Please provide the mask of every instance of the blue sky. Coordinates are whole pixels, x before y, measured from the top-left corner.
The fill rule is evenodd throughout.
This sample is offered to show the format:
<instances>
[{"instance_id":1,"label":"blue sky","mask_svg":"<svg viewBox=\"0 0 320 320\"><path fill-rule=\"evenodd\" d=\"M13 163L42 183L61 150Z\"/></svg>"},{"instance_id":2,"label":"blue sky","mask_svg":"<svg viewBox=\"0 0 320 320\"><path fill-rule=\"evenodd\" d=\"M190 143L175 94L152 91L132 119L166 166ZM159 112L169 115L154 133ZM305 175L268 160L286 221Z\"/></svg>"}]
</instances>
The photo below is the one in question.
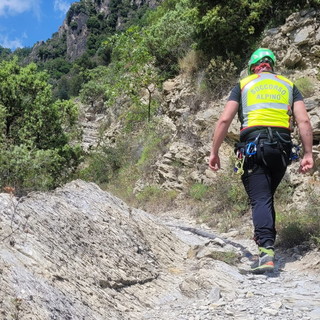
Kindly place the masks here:
<instances>
[{"instance_id":1,"label":"blue sky","mask_svg":"<svg viewBox=\"0 0 320 320\"><path fill-rule=\"evenodd\" d=\"M31 47L38 41L44 40L45 41L51 38L52 34L57 32L62 23L71 4L78 1L70 0L0 0L0 46L14 50L17 48L27 47Z\"/></svg>"}]
</instances>

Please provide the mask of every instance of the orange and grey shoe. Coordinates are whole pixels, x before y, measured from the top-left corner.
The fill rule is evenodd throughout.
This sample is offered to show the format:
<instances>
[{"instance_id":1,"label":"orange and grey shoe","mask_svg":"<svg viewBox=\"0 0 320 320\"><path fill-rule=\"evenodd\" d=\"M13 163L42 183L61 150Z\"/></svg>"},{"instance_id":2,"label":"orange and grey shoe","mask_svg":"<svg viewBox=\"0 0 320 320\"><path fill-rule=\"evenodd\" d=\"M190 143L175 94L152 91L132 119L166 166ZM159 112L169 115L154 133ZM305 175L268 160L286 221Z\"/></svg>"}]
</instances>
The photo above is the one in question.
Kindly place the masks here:
<instances>
[{"instance_id":1,"label":"orange and grey shoe","mask_svg":"<svg viewBox=\"0 0 320 320\"><path fill-rule=\"evenodd\" d=\"M274 257L275 255L273 247L263 248L265 247L259 247L259 251L260 253L259 258L256 262L251 265L251 272L255 274L262 274L266 272L272 272L274 269Z\"/></svg>"}]
</instances>

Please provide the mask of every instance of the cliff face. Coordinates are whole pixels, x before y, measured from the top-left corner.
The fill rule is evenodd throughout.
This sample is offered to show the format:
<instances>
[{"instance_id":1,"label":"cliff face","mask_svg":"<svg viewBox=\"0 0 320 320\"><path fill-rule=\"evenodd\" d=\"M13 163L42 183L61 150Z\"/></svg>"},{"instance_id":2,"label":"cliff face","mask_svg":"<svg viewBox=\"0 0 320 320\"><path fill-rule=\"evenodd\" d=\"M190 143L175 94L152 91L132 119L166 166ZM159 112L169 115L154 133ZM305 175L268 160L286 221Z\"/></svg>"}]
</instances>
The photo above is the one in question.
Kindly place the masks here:
<instances>
[{"instance_id":1,"label":"cliff face","mask_svg":"<svg viewBox=\"0 0 320 320\"><path fill-rule=\"evenodd\" d=\"M107 0L96 0L90 1L82 0L73 3L68 12L62 26L59 29L47 42L40 42L35 45L30 56L30 60L35 61L46 59L46 57L41 54L41 50L46 46L48 46L47 50L50 51L55 48L55 43L60 43L61 46L65 47L65 59L72 61L82 56L88 48L87 43L90 36L94 37L99 34L105 34L111 31L116 31L121 29L129 18L144 8L154 8L164 0L134 0L128 3L123 1Z\"/></svg>"},{"instance_id":2,"label":"cliff face","mask_svg":"<svg viewBox=\"0 0 320 320\"><path fill-rule=\"evenodd\" d=\"M124 312L131 309L138 310L146 306L151 298L143 295L143 288L157 279L165 266L170 267L182 260L181 254L185 253L186 247L170 231L159 225L146 213L129 207L119 199L101 190L96 185L77 180L51 193L43 194L32 194L25 198L17 199L11 194L0 194L1 223L0 232L0 278L1 282L0 303L0 319L115 319L126 319Z\"/></svg>"}]
</instances>

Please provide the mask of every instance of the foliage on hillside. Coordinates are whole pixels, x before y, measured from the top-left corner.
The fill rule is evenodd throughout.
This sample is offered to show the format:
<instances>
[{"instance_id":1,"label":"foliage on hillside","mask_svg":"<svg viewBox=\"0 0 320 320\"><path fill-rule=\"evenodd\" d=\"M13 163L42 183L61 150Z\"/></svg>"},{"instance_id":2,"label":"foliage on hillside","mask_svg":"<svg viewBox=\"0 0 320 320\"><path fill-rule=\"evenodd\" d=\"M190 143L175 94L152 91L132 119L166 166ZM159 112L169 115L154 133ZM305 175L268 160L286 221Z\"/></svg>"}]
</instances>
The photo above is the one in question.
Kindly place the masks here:
<instances>
[{"instance_id":1,"label":"foliage on hillside","mask_svg":"<svg viewBox=\"0 0 320 320\"><path fill-rule=\"evenodd\" d=\"M206 0L190 0L190 4L196 11L195 19L196 33L198 47L211 56L219 55L224 57L233 58L237 66L243 62L243 57L247 58L266 27L276 26L283 23L290 13L297 11L310 6L316 7L320 4L320 0L309 0L288 1L284 2L280 0L245 0L214 1Z\"/></svg>"},{"instance_id":2,"label":"foliage on hillside","mask_svg":"<svg viewBox=\"0 0 320 320\"><path fill-rule=\"evenodd\" d=\"M265 28L281 24L291 12L311 6L316 6L320 5L320 0L302 0L285 2L278 0L261 0L257 1L249 0L214 1L200 0L165 0L158 6L156 10L152 10L145 5L138 8L134 2L128 1L111 0L108 5L108 15L99 11L101 0L89 1L82 0L72 4L66 16L67 25L72 29L77 30L77 15L85 15L88 32L86 53L71 63L67 61L67 55L66 38L55 35L45 43L41 45L37 52L37 63L41 69L49 72L54 91L55 98L66 100L79 94L82 85L93 79L86 77L86 71L102 65L107 66L113 63L116 55L112 54L113 48L105 45L114 35L123 32L132 27L140 30L145 48L154 60L154 64L163 77L170 77L179 72L178 60L182 58L192 49L202 52L202 68L208 66L211 60L219 57L230 59L238 68L242 68L249 54ZM13 54L18 55L21 61L25 60L30 48L16 50ZM8 59L12 55L6 48L0 48L0 59ZM132 46L128 40L125 45Z\"/></svg>"},{"instance_id":3,"label":"foliage on hillside","mask_svg":"<svg viewBox=\"0 0 320 320\"><path fill-rule=\"evenodd\" d=\"M80 96L84 103L94 105L98 100L106 106L111 106L125 97L127 108L120 114L130 131L152 119L152 114L157 111L156 88L162 81L180 72L181 61L193 53L199 57L188 61L188 69L204 71L205 87L218 96L223 94L222 90L228 90L232 82L228 80L236 73L236 67L241 68L265 27L282 21L292 11L314 5L319 5L319 0L304 0L284 2L277 0L246 0L218 1L196 0L165 0L154 11L144 6L137 10L133 1L123 1L111 0L109 4L109 13L107 20L97 9L102 4L99 0L91 1L80 0L72 5L66 17L67 24L72 28L76 27L74 17L80 14L89 16L86 23L89 31L86 54L73 62L66 61L66 39L54 36L38 50L39 70L45 70L49 76L48 82L53 86L53 98L67 101L72 97ZM14 52L21 64L30 49L19 49ZM8 60L12 55L6 48L0 48L1 59ZM46 132L38 140L46 141L52 135ZM147 99L141 100L141 92L146 92ZM123 22L120 29L115 26L119 21ZM192 67L193 61L197 61L197 65ZM21 133L15 133L20 137ZM16 110L18 114L22 111Z\"/></svg>"},{"instance_id":4,"label":"foliage on hillside","mask_svg":"<svg viewBox=\"0 0 320 320\"><path fill-rule=\"evenodd\" d=\"M51 86L47 83L48 75L44 72L39 72L35 64L30 64L25 67L18 66L17 59L0 62L0 144L2 152L0 158L0 187L10 186L15 188L18 195L30 190L48 189L56 186L66 178L77 166L79 162L79 148L69 145L69 141L76 133L75 128L77 117L77 112L74 104L69 101L52 101Z\"/></svg>"}]
</instances>

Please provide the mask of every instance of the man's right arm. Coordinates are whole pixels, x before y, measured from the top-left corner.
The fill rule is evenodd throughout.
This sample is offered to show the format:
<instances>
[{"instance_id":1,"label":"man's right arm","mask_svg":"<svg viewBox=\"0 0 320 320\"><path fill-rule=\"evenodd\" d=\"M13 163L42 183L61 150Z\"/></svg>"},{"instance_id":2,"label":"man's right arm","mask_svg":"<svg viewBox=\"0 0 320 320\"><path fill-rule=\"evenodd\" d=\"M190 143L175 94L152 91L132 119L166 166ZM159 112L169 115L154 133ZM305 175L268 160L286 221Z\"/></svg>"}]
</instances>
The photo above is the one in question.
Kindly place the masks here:
<instances>
[{"instance_id":1,"label":"man's right arm","mask_svg":"<svg viewBox=\"0 0 320 320\"><path fill-rule=\"evenodd\" d=\"M228 132L228 129L232 121L238 110L239 103L236 101L229 100L226 105L225 108L218 121L214 132L211 151L209 159L209 166L212 170L217 171L220 167L219 149L226 136Z\"/></svg>"},{"instance_id":2,"label":"man's right arm","mask_svg":"<svg viewBox=\"0 0 320 320\"><path fill-rule=\"evenodd\" d=\"M296 122L298 127L301 140L303 146L304 154L300 164L299 172L305 173L312 169L314 164L312 153L313 137L312 128L308 114L303 100L299 100L294 103L293 111Z\"/></svg>"}]
</instances>

